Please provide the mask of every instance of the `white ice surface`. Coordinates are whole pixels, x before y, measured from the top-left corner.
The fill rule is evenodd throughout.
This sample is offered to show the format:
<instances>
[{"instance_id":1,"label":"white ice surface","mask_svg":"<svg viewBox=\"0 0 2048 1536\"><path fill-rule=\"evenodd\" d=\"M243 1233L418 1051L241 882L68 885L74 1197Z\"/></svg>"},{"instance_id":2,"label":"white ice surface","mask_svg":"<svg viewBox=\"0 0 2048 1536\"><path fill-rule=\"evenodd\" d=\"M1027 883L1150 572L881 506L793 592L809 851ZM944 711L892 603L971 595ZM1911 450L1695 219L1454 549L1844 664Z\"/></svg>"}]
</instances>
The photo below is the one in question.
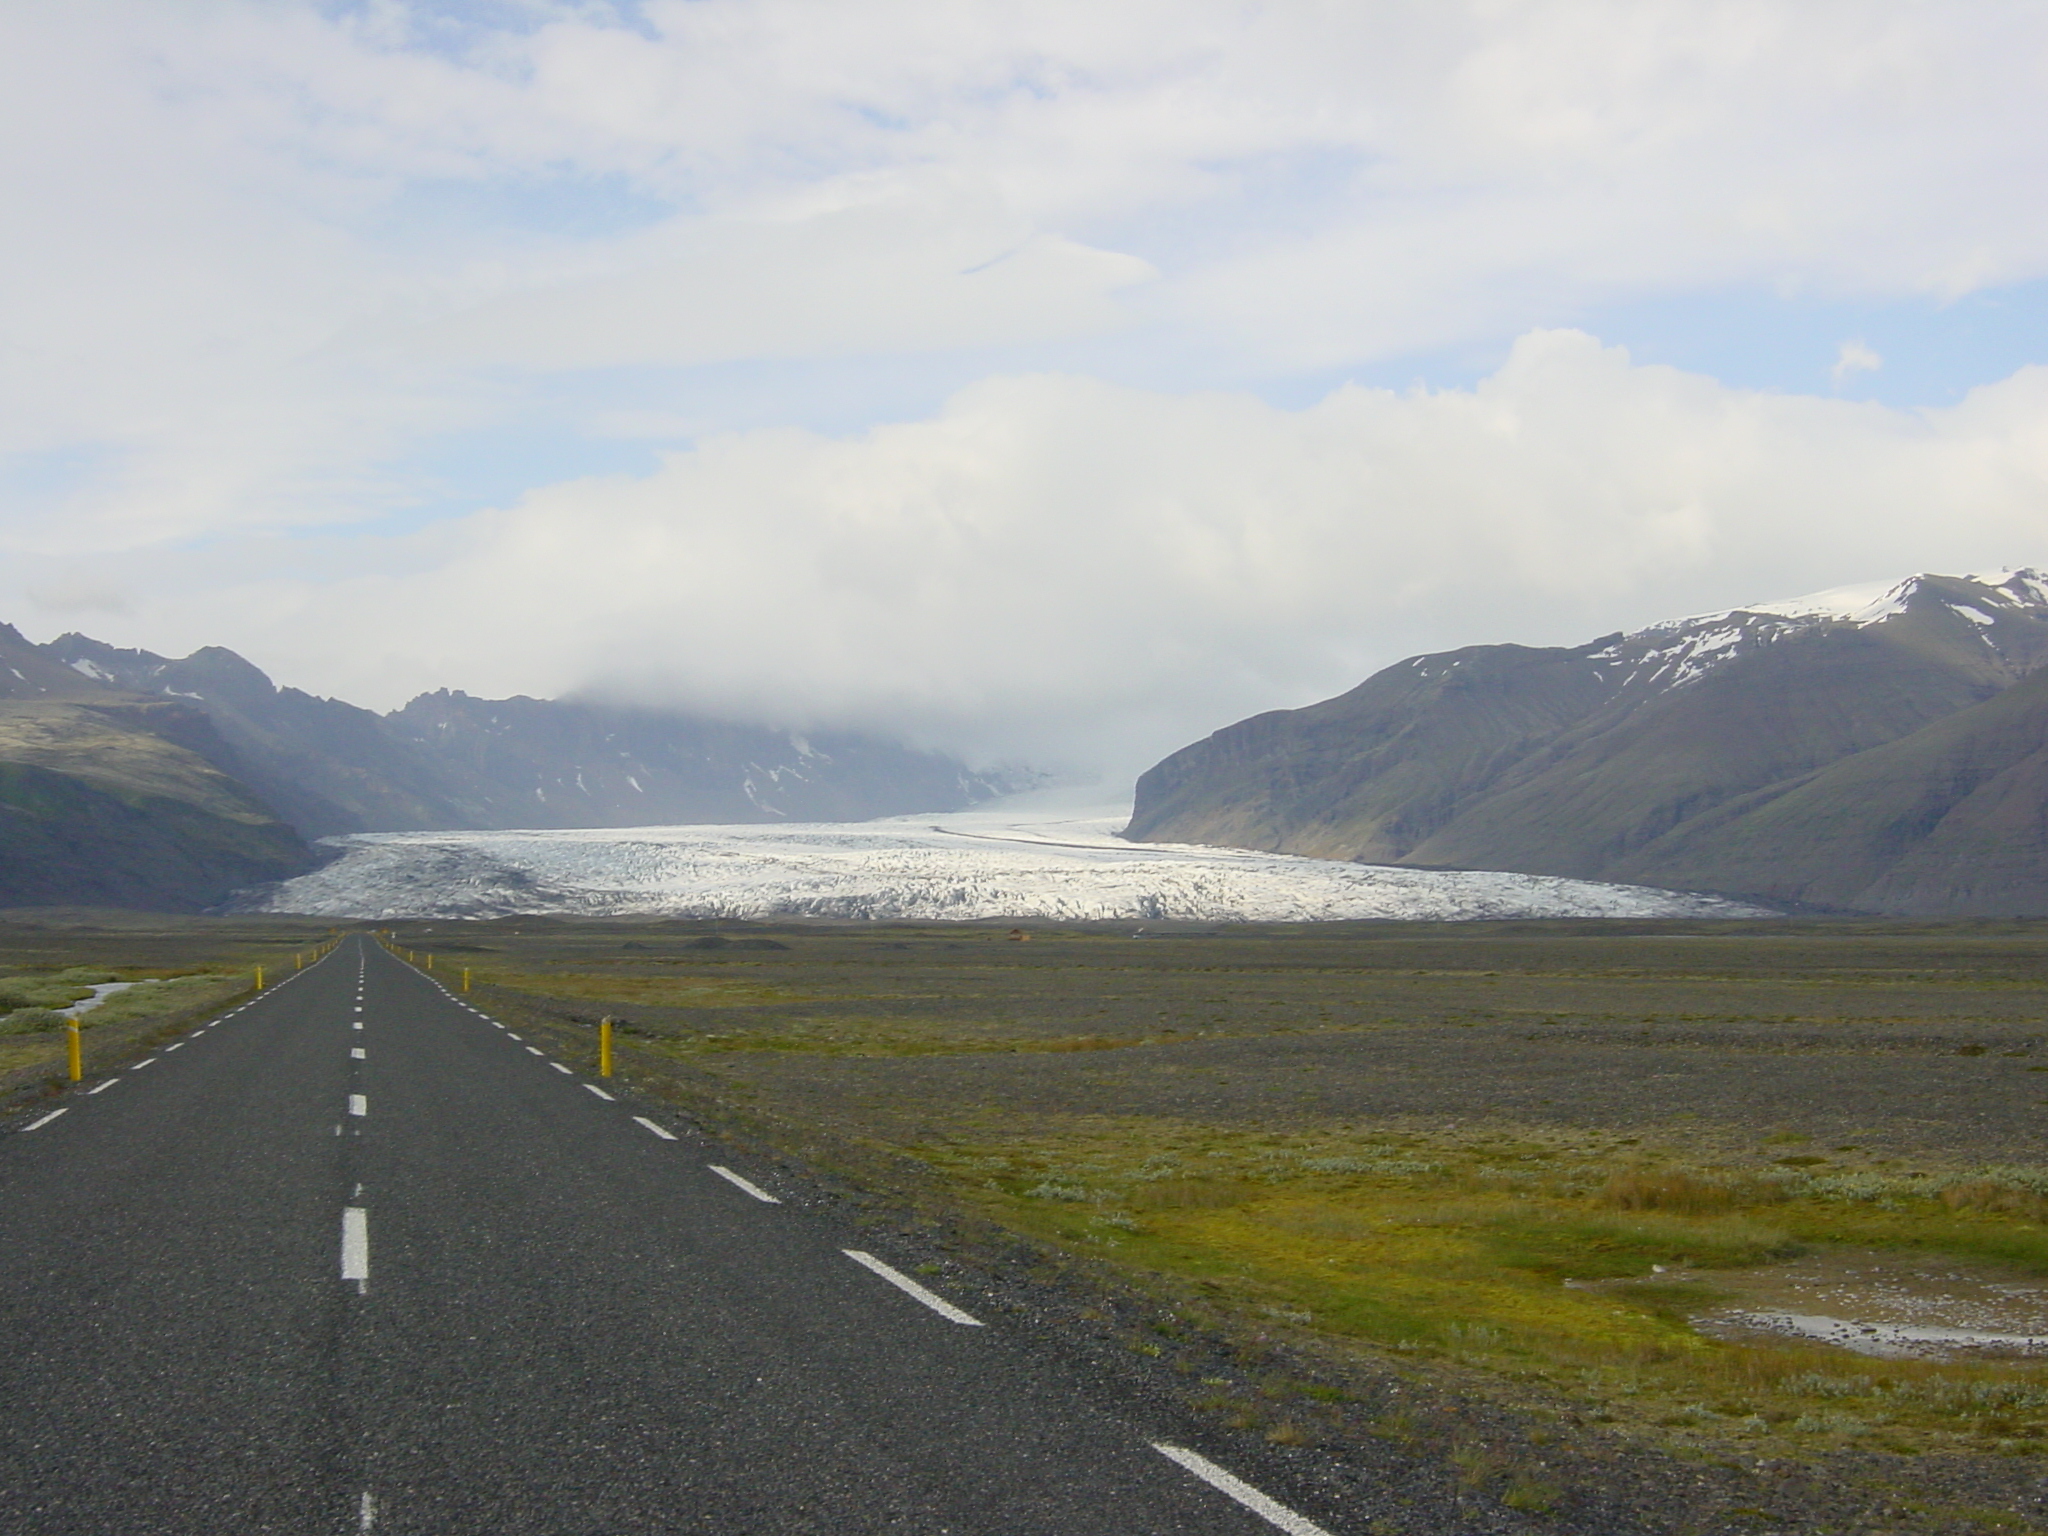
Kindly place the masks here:
<instances>
[{"instance_id":1,"label":"white ice surface","mask_svg":"<svg viewBox=\"0 0 2048 1536\"><path fill-rule=\"evenodd\" d=\"M261 899L260 910L349 918L486 917L515 914L944 920L1038 917L1078 920L1290 921L1377 918L1444 920L1535 916L1660 917L1763 915L1736 903L1645 888L1498 872L1448 872L1372 866L1206 847L1125 843L1111 835L1128 820L1128 808L1062 809L1040 797L1021 797L1006 807L851 823L373 834L336 839L342 856L321 869L278 886Z\"/></svg>"}]
</instances>

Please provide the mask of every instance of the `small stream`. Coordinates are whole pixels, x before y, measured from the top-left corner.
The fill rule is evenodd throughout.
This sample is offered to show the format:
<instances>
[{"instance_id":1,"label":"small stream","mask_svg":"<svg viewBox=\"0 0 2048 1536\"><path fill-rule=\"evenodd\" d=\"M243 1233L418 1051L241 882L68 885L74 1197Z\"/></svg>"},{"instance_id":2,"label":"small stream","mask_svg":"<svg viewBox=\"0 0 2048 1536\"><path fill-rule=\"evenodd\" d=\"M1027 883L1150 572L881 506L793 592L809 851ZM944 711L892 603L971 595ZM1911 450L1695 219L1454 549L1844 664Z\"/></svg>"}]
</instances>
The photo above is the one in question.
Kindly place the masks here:
<instances>
[{"instance_id":1,"label":"small stream","mask_svg":"<svg viewBox=\"0 0 2048 1536\"><path fill-rule=\"evenodd\" d=\"M67 1017L75 1018L98 1007L115 994L143 983L135 981L118 981L92 985L93 995L67 1007L55 1011Z\"/></svg>"}]
</instances>

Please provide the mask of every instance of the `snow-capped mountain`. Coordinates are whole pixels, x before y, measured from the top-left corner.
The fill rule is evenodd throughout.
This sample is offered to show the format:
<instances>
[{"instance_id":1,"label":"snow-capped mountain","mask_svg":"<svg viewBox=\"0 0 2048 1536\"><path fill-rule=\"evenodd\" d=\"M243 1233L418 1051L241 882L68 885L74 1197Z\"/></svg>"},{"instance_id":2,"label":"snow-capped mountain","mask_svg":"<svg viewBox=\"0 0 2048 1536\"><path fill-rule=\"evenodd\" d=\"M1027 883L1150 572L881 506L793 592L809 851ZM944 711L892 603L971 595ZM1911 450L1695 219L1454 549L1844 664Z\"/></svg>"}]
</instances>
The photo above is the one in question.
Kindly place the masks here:
<instances>
[{"instance_id":1,"label":"snow-capped mountain","mask_svg":"<svg viewBox=\"0 0 2048 1536\"><path fill-rule=\"evenodd\" d=\"M1678 619L1564 649L1492 645L1409 659L1322 705L1254 717L1174 754L1140 779L1131 838L1212 843L1383 863L1503 869L1726 892L1842 908L1920 912L2048 910L2048 793L2032 790L2033 756L2048 740L2048 575L2026 568L1965 576L1923 575Z\"/></svg>"},{"instance_id":2,"label":"snow-capped mountain","mask_svg":"<svg viewBox=\"0 0 2048 1536\"><path fill-rule=\"evenodd\" d=\"M1613 639L1590 657L1618 677L1620 688L1673 689L1698 680L1716 667L1767 647L1828 627L1868 628L1916 618L1937 622L1950 618L1948 640L1977 643L1988 666L2017 678L2048 659L2048 576L2029 568L1958 577L1915 575L1895 582L1863 584L1659 623Z\"/></svg>"}]
</instances>

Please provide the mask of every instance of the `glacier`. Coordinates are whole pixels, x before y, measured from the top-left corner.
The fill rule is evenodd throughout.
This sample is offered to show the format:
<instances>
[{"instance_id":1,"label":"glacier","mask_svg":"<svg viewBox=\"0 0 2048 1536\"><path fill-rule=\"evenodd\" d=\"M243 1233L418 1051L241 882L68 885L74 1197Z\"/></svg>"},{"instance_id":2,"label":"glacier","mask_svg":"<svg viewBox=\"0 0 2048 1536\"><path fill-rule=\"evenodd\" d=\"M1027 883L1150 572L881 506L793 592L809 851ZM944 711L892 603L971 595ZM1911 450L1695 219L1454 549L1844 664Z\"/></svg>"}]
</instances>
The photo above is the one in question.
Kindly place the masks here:
<instances>
[{"instance_id":1,"label":"glacier","mask_svg":"<svg viewBox=\"0 0 2048 1536\"><path fill-rule=\"evenodd\" d=\"M1772 916L1768 910L1704 895L1505 872L1440 871L1354 864L1205 846L1125 843L1116 837L1129 808L1066 809L1027 805L1030 797L971 811L853 823L652 826L647 828L357 834L328 840L338 856L312 873L243 895L237 909L361 920L501 917L518 915L932 921L1008 919L1253 922L1359 919L1464 920L1529 917L1708 918Z\"/></svg>"}]
</instances>

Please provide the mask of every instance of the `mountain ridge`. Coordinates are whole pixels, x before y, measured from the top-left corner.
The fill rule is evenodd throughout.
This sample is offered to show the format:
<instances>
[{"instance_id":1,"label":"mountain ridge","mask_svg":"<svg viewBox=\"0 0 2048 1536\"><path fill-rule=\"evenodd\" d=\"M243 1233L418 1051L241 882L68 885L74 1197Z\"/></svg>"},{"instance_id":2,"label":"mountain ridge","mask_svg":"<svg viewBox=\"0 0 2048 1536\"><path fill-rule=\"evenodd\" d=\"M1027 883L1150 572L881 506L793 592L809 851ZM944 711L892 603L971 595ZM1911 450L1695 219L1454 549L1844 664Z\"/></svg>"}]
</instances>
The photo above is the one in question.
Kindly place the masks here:
<instances>
[{"instance_id":1,"label":"mountain ridge","mask_svg":"<svg viewBox=\"0 0 2048 1536\"><path fill-rule=\"evenodd\" d=\"M177 659L69 633L40 646L0 623L0 905L94 904L186 908L216 904L235 889L289 877L318 863L317 840L355 832L603 827L709 822L839 821L964 808L1029 782L1020 774L974 771L954 758L853 731L801 734L682 713L575 700L481 699L443 688L386 715L280 685L236 652L209 645Z\"/></svg>"},{"instance_id":2,"label":"mountain ridge","mask_svg":"<svg viewBox=\"0 0 2048 1536\"><path fill-rule=\"evenodd\" d=\"M1171 755L1139 779L1130 839L1208 843L1400 865L1505 869L1873 911L2002 910L2015 901L2048 907L2016 867L1996 888L1891 870L1909 855L1963 809L1959 760L2020 772L2003 742L2023 740L2033 710L2048 712L2048 690L2025 689L2004 711L1976 714L2048 665L2048 577L2027 569L1961 577L1934 575L1679 619L1569 647L1484 646L1405 659L1320 705L1251 717ZM1875 816L1871 787L1842 766L1884 749L1860 771L1925 798L1919 830L1894 847L1868 832L1835 839L1836 864L1821 853L1827 798L1855 794ZM2029 825L2022 843L2048 858L2048 826Z\"/></svg>"}]
</instances>

